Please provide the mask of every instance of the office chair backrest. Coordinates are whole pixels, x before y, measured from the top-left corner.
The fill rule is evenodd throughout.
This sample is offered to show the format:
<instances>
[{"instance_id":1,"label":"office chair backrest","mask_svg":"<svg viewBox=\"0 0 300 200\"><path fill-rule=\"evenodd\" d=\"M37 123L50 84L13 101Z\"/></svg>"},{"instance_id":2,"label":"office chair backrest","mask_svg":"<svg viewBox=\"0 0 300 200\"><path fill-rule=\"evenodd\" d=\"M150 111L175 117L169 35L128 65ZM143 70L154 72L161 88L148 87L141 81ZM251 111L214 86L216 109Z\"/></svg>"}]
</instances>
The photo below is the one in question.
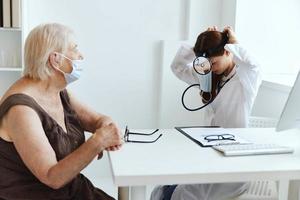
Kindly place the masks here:
<instances>
[{"instance_id":1,"label":"office chair backrest","mask_svg":"<svg viewBox=\"0 0 300 200\"><path fill-rule=\"evenodd\" d=\"M240 196L233 200L278 200L278 194L277 190L276 183L275 181L266 181L262 180L264 181L254 181L250 183L250 186L247 191L246 191Z\"/></svg>"},{"instance_id":2,"label":"office chair backrest","mask_svg":"<svg viewBox=\"0 0 300 200\"><path fill-rule=\"evenodd\" d=\"M278 119L263 117L254 116L250 116L248 124L249 129L250 128L267 128L276 127L278 120Z\"/></svg>"}]
</instances>

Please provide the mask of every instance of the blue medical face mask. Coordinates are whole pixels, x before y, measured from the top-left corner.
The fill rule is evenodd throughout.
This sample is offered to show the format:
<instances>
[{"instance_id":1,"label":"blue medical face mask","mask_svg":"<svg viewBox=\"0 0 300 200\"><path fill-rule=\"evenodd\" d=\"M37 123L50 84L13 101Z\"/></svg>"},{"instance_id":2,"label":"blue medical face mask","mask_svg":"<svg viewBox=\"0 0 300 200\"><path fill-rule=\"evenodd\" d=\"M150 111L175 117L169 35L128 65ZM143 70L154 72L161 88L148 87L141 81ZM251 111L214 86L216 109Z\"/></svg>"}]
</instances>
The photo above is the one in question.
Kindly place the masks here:
<instances>
[{"instance_id":1,"label":"blue medical face mask","mask_svg":"<svg viewBox=\"0 0 300 200\"><path fill-rule=\"evenodd\" d=\"M62 71L62 70L59 69L64 75L67 85L68 85L73 82L79 79L81 74L82 69L82 65L84 62L84 60L73 60L60 53L57 54L59 54L65 58L71 61L72 65L72 69L71 73L67 73Z\"/></svg>"}]
</instances>

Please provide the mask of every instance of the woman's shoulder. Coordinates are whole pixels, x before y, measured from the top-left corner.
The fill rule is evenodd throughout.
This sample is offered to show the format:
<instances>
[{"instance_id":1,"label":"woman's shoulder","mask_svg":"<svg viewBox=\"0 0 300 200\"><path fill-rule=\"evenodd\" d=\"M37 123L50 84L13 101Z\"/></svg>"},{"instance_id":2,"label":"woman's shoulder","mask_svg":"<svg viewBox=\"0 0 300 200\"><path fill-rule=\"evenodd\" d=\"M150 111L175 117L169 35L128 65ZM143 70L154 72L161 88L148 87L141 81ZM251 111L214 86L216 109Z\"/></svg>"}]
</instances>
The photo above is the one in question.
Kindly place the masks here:
<instances>
[{"instance_id":1,"label":"woman's shoulder","mask_svg":"<svg viewBox=\"0 0 300 200\"><path fill-rule=\"evenodd\" d=\"M26 95L31 97L34 96L34 90L35 92L34 85L33 83L32 85L32 81L27 79L23 77L23 78L18 79L17 81L12 84L9 88L3 95L0 99L0 104L6 99L11 96L18 95L16 94L21 94Z\"/></svg>"},{"instance_id":2,"label":"woman's shoulder","mask_svg":"<svg viewBox=\"0 0 300 200\"><path fill-rule=\"evenodd\" d=\"M0 109L1 113L5 113L13 107L18 106L18 107L23 106L29 107L34 110L40 112L40 108L37 103L36 98L35 90L31 84L21 78L21 79L17 80L5 93L1 98L0 101Z\"/></svg>"}]
</instances>

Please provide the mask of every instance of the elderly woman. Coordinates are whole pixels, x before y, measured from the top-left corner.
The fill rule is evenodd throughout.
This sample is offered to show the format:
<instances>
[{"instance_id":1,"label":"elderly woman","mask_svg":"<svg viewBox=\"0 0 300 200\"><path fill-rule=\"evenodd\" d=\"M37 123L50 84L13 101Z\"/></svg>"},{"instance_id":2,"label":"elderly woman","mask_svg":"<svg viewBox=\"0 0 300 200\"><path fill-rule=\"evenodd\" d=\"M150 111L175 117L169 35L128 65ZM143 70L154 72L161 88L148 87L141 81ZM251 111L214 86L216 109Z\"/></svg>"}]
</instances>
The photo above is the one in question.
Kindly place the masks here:
<instances>
[{"instance_id":1,"label":"elderly woman","mask_svg":"<svg viewBox=\"0 0 300 200\"><path fill-rule=\"evenodd\" d=\"M80 173L96 156L106 150L111 151L118 150L122 144L119 128L115 124L109 117L96 113L78 101L65 89L68 84L78 79L80 74L80 68L83 58L72 36L72 30L60 24L44 24L33 29L28 36L25 45L25 63L24 76L15 82L3 96L0 103L0 199L11 200L20 199L33 200L58 199L62 200L73 199L83 200L102 199L114 199L101 190L94 187L89 180ZM85 141L84 131L93 132L92 136Z\"/></svg>"}]
</instances>

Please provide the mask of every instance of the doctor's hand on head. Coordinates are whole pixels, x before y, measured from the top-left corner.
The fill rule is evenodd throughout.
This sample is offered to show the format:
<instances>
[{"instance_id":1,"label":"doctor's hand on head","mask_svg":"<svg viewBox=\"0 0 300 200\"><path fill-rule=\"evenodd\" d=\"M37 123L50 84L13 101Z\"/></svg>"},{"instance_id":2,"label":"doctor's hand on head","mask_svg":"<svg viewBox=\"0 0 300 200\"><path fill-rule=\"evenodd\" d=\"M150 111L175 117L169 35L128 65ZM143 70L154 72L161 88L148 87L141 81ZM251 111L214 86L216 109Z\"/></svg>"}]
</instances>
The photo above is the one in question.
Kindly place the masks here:
<instances>
[{"instance_id":1,"label":"doctor's hand on head","mask_svg":"<svg viewBox=\"0 0 300 200\"><path fill-rule=\"evenodd\" d=\"M207 31L218 31L218 30L217 26L211 26L213 27L209 27L208 26Z\"/></svg>"},{"instance_id":2,"label":"doctor's hand on head","mask_svg":"<svg viewBox=\"0 0 300 200\"><path fill-rule=\"evenodd\" d=\"M227 33L228 37L228 44L237 44L238 42L237 38L236 37L235 33L231 27L229 26L228 26L224 28L223 32L226 33Z\"/></svg>"},{"instance_id":3,"label":"doctor's hand on head","mask_svg":"<svg viewBox=\"0 0 300 200\"><path fill-rule=\"evenodd\" d=\"M229 38L228 40L228 44L234 44L238 43L238 41L236 37L235 33L232 28L233 27L227 26L223 29L223 31L225 34L226 32ZM207 31L218 31L218 28L215 26L211 26L213 27L209 27L208 26Z\"/></svg>"}]
</instances>

